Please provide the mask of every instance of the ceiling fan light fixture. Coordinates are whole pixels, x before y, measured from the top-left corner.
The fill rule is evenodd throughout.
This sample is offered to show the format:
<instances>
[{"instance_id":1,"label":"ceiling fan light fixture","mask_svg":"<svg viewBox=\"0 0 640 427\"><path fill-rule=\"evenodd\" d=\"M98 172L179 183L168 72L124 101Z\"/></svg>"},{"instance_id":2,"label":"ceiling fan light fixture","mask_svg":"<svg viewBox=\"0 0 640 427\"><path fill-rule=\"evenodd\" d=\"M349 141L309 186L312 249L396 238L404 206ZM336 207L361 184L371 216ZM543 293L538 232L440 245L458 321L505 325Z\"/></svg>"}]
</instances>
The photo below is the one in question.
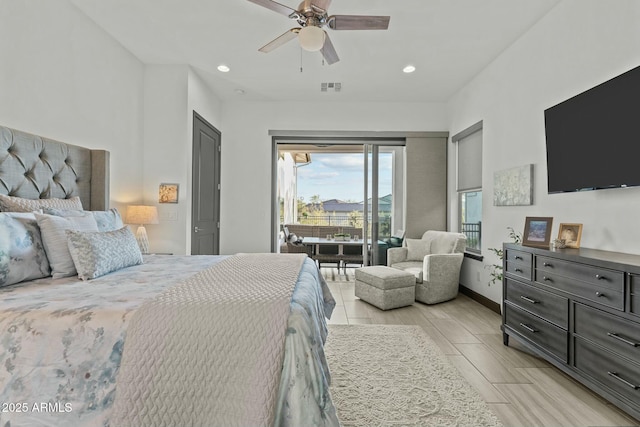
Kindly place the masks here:
<instances>
[{"instance_id":1,"label":"ceiling fan light fixture","mask_svg":"<svg viewBox=\"0 0 640 427\"><path fill-rule=\"evenodd\" d=\"M320 27L314 26L306 26L299 30L298 39L301 47L305 50L313 52L321 50L324 44L325 40L325 32Z\"/></svg>"}]
</instances>

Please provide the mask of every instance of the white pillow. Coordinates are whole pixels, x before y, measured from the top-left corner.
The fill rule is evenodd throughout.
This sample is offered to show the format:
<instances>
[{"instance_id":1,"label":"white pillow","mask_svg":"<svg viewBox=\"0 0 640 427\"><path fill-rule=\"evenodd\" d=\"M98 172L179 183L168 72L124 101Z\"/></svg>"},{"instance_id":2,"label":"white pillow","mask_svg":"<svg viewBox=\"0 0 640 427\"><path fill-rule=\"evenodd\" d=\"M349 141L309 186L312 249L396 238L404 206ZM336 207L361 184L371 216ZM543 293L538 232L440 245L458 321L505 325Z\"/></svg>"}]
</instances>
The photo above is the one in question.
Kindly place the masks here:
<instances>
[{"instance_id":1,"label":"white pillow","mask_svg":"<svg viewBox=\"0 0 640 427\"><path fill-rule=\"evenodd\" d=\"M406 244L408 252L407 253L407 261L423 261L425 256L430 254L431 240L415 239L405 239Z\"/></svg>"},{"instance_id":2,"label":"white pillow","mask_svg":"<svg viewBox=\"0 0 640 427\"><path fill-rule=\"evenodd\" d=\"M88 213L84 216L64 217L36 213L35 215L40 229L45 250L52 270L53 279L71 276L78 274L70 254L67 243L66 230L91 231L98 231L97 224L92 214Z\"/></svg>"},{"instance_id":3,"label":"white pillow","mask_svg":"<svg viewBox=\"0 0 640 427\"><path fill-rule=\"evenodd\" d=\"M78 216L83 216L89 212L93 215L98 227L98 231L112 231L120 229L124 226L120 213L116 208L112 208L106 211L94 211L72 210L65 210L53 208L44 208L43 210L45 214L47 214L65 217Z\"/></svg>"},{"instance_id":4,"label":"white pillow","mask_svg":"<svg viewBox=\"0 0 640 427\"><path fill-rule=\"evenodd\" d=\"M83 208L80 198L76 196L66 199L48 198L50 199L28 199L4 195L0 194L0 211L9 212L30 212L45 208L55 208L69 210L82 210Z\"/></svg>"},{"instance_id":5,"label":"white pillow","mask_svg":"<svg viewBox=\"0 0 640 427\"><path fill-rule=\"evenodd\" d=\"M69 249L80 279L85 280L93 279L123 268L144 263L142 255L136 239L128 226L118 230L103 232L84 232L68 230L66 232Z\"/></svg>"}]
</instances>

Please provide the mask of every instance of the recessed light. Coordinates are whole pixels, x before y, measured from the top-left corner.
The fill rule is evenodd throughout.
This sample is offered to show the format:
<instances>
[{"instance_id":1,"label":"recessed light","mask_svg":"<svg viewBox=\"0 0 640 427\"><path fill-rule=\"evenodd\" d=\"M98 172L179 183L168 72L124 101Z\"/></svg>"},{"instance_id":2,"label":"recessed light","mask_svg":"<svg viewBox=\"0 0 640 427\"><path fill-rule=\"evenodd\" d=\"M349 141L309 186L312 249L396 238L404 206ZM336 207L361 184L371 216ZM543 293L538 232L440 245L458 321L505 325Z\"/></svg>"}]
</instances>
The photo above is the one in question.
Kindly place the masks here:
<instances>
[{"instance_id":1,"label":"recessed light","mask_svg":"<svg viewBox=\"0 0 640 427\"><path fill-rule=\"evenodd\" d=\"M225 72L225 73L230 71L230 68L226 65L222 64L217 67L217 69L221 72Z\"/></svg>"},{"instance_id":2,"label":"recessed light","mask_svg":"<svg viewBox=\"0 0 640 427\"><path fill-rule=\"evenodd\" d=\"M416 67L412 65L408 65L404 67L403 70L404 73L411 73L415 71L416 69Z\"/></svg>"}]
</instances>

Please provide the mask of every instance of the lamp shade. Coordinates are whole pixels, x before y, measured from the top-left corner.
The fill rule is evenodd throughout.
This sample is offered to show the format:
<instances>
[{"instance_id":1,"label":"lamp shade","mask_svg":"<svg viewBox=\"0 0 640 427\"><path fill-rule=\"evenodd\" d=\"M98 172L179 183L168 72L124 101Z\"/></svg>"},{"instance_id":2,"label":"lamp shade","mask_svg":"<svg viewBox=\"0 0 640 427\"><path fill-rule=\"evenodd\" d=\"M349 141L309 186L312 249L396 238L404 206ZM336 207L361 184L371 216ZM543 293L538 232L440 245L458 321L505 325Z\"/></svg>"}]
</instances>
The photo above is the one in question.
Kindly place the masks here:
<instances>
[{"instance_id":1,"label":"lamp shade","mask_svg":"<svg viewBox=\"0 0 640 427\"><path fill-rule=\"evenodd\" d=\"M130 205L127 209L126 219L125 222L129 224L136 224L140 225L147 224L158 224L159 222L157 207L156 206L134 205Z\"/></svg>"},{"instance_id":2,"label":"lamp shade","mask_svg":"<svg viewBox=\"0 0 640 427\"><path fill-rule=\"evenodd\" d=\"M308 51L319 51L323 47L325 40L325 32L320 27L312 26L306 26L301 29L298 34L298 39L300 44L302 48Z\"/></svg>"}]
</instances>

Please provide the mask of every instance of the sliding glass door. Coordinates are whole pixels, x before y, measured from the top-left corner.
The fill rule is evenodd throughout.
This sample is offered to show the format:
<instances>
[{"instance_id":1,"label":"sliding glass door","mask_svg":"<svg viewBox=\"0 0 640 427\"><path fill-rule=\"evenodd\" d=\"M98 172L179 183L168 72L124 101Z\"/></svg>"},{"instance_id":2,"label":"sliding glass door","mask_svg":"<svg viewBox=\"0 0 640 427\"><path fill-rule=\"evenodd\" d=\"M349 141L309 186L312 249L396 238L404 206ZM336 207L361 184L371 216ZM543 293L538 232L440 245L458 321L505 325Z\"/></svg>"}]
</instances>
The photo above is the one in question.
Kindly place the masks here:
<instances>
[{"instance_id":1,"label":"sliding glass door","mask_svg":"<svg viewBox=\"0 0 640 427\"><path fill-rule=\"evenodd\" d=\"M390 146L375 144L364 144L365 166L365 180L364 197L367 201L365 219L366 217L365 229L369 232L368 237L370 242L369 265L386 265L386 252L390 238L404 228L404 217L403 213L404 199L404 146Z\"/></svg>"},{"instance_id":2,"label":"sliding glass door","mask_svg":"<svg viewBox=\"0 0 640 427\"><path fill-rule=\"evenodd\" d=\"M274 169L278 172L274 179L274 231L272 248L276 251L286 251L285 231L296 230L309 236L315 232L317 237L325 237L337 229L337 233L349 231L362 239L362 250L364 265L386 264L386 247L384 242L398 229L404 229L404 140L385 144L353 139L341 141L318 140L306 141L297 138L293 141L280 139L274 143ZM318 230L324 231L321 236Z\"/></svg>"}]
</instances>

